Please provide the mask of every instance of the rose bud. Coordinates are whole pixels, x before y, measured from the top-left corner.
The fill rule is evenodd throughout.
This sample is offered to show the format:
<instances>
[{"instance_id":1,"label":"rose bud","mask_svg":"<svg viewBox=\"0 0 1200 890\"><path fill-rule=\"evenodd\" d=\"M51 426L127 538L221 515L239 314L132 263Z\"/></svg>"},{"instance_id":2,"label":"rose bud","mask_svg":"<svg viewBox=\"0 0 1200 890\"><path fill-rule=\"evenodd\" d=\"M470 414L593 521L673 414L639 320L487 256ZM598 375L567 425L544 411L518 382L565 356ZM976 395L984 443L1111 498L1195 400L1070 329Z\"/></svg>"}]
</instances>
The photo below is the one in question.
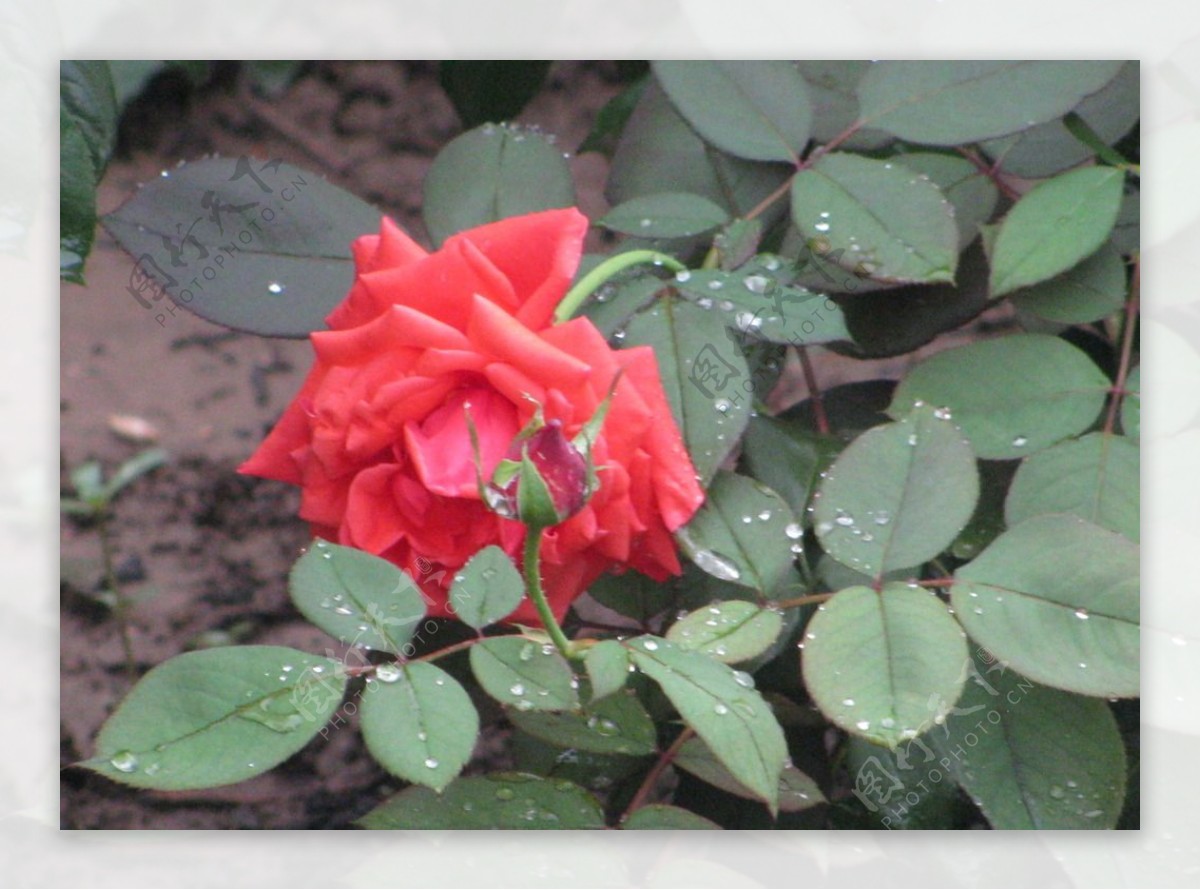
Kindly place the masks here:
<instances>
[{"instance_id":1,"label":"rose bud","mask_svg":"<svg viewBox=\"0 0 1200 890\"><path fill-rule=\"evenodd\" d=\"M583 509L589 494L587 458L565 437L560 421L552 420L517 445L516 442L508 458L521 465L507 489L515 495L517 518L530 527L543 528L559 524Z\"/></svg>"}]
</instances>

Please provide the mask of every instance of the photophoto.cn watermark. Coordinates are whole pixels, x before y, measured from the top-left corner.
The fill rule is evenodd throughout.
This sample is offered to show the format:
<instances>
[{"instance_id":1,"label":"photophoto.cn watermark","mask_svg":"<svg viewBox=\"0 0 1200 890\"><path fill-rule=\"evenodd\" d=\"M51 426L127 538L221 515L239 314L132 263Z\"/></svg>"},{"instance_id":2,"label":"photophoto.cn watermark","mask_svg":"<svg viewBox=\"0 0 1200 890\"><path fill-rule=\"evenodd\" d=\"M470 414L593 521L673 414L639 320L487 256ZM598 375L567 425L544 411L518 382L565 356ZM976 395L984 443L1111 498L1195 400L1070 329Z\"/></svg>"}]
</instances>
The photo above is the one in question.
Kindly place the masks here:
<instances>
[{"instance_id":1,"label":"photophoto.cn watermark","mask_svg":"<svg viewBox=\"0 0 1200 890\"><path fill-rule=\"evenodd\" d=\"M968 658L964 664L962 680L975 683L993 697L993 701L968 707L950 706L936 694L929 696L928 709L944 717L927 722L917 729L917 734L895 750L895 764L890 770L875 754L866 758L855 775L853 793L870 812L880 815L880 824L889 829L897 824L937 786L948 780L953 785L955 768L983 738L999 728L1008 709L1017 706L1035 684L1029 680L1018 677L1014 686L1003 692L989 682L986 675L999 672L1002 676L1006 668L984 649L977 652L986 669L982 675L973 659ZM954 732L960 738L950 747L951 729L947 718L951 718L979 717L973 726L960 718L955 721ZM923 737L928 733L942 753L936 753ZM944 734L937 740L938 729Z\"/></svg>"},{"instance_id":2,"label":"photophoto.cn watermark","mask_svg":"<svg viewBox=\"0 0 1200 890\"><path fill-rule=\"evenodd\" d=\"M227 183L254 184L256 200L226 201L216 189L208 189L201 194L190 219L176 222L173 233L157 233L163 246L154 252L144 251L134 263L126 290L146 310L155 312L155 321L162 328L183 304L191 303L198 294L217 283L235 267L242 252L252 252L261 244L265 231L288 211L288 207L310 184L302 172L290 167L286 174L281 170L282 158L262 162L244 155L229 162L231 168ZM268 289L276 288L282 294L284 285L269 284Z\"/></svg>"}]
</instances>

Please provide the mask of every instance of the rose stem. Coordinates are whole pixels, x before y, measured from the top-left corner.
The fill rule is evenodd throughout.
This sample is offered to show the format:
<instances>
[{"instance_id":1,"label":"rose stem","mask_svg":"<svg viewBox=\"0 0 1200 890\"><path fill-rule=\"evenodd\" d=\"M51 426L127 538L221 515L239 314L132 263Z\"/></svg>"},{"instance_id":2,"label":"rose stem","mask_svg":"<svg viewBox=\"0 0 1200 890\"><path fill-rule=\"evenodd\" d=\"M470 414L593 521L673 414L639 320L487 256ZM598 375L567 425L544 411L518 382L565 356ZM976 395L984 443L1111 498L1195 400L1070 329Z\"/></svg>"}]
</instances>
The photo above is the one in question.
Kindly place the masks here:
<instances>
[{"instance_id":1,"label":"rose stem","mask_svg":"<svg viewBox=\"0 0 1200 890\"><path fill-rule=\"evenodd\" d=\"M569 659L574 657L570 644L553 614L542 588L540 573L540 546L543 530L531 527L527 527L524 551L523 569L528 593L536 608L543 624L551 639L562 654Z\"/></svg>"},{"instance_id":2,"label":"rose stem","mask_svg":"<svg viewBox=\"0 0 1200 890\"><path fill-rule=\"evenodd\" d=\"M589 296L612 277L630 266L647 263L663 266L674 272L685 271L687 267L668 255L650 250L636 250L618 254L602 262L583 277L570 289L560 302L555 312L555 321L561 323L571 318Z\"/></svg>"}]
</instances>

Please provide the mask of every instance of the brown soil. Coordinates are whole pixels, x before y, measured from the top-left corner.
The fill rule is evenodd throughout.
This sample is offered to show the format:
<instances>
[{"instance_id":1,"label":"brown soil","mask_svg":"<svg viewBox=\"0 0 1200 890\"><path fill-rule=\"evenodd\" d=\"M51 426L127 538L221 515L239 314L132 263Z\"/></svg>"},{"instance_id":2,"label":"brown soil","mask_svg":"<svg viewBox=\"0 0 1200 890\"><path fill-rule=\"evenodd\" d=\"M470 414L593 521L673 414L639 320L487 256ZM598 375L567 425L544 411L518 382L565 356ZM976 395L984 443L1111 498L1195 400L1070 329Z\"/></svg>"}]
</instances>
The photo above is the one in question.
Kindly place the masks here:
<instances>
[{"instance_id":1,"label":"brown soil","mask_svg":"<svg viewBox=\"0 0 1200 890\"><path fill-rule=\"evenodd\" d=\"M321 654L340 645L304 621L287 601L285 575L308 538L294 489L235 473L296 391L311 362L308 344L230 332L181 311L160 322L125 292L132 262L102 230L86 269L87 287L64 285L61 300L61 455L67 494L67 469L93 457L111 469L144 447L114 433L114 414L148 420L171 457L168 464L137 482L116 501L114 530L119 578L138 601L132 612L132 643L142 672L192 646L219 641L286 645ZM212 153L278 158L315 172L376 205L421 239L421 182L435 152L461 129L429 63L312 63L282 95L270 100L255 95L236 68L220 69L211 84L194 91L171 79L161 80L131 106L122 128L121 149L100 186L100 211L111 211L162 169ZM352 731L332 732L274 771L247 783L201 792L153 793L132 791L79 768L62 773L61 823L64 828L154 829L215 828L342 828L395 789ZM103 588L99 538L94 527L66 518L62 524L61 759L64 766L91 755L98 728L128 689L117 626L94 595ZM557 63L544 89L518 119L555 135L569 149L583 141L595 113L619 88L612 63ZM581 206L590 215L603 208L604 158L590 154L571 159Z\"/></svg>"}]
</instances>

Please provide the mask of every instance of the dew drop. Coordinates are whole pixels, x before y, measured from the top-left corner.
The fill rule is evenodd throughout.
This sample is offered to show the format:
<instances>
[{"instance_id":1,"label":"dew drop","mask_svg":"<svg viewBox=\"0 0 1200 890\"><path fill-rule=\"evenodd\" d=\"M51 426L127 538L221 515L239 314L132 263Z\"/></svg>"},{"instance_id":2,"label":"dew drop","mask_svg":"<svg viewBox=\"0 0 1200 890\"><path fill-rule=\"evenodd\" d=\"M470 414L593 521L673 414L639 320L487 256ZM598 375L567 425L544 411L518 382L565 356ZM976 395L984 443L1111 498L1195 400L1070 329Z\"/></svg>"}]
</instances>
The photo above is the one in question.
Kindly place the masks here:
<instances>
[{"instance_id":1,"label":"dew drop","mask_svg":"<svg viewBox=\"0 0 1200 890\"><path fill-rule=\"evenodd\" d=\"M1088 620L1090 616L1087 610L1083 608L1075 610L1074 614L1077 619L1084 620Z\"/></svg>"},{"instance_id":2,"label":"dew drop","mask_svg":"<svg viewBox=\"0 0 1200 890\"><path fill-rule=\"evenodd\" d=\"M524 694L526 690L523 684L519 683L515 683L510 687L509 691L512 695L516 696L520 696Z\"/></svg>"},{"instance_id":3,"label":"dew drop","mask_svg":"<svg viewBox=\"0 0 1200 890\"><path fill-rule=\"evenodd\" d=\"M830 229L830 224L827 222L819 222L814 224L813 228L817 231L823 233L827 233Z\"/></svg>"},{"instance_id":4,"label":"dew drop","mask_svg":"<svg viewBox=\"0 0 1200 890\"><path fill-rule=\"evenodd\" d=\"M112 767L123 773L132 773L138 768L139 762L137 756L132 752L127 750L123 750L118 752L111 758L110 763Z\"/></svg>"},{"instance_id":5,"label":"dew drop","mask_svg":"<svg viewBox=\"0 0 1200 890\"><path fill-rule=\"evenodd\" d=\"M266 286L269 293L276 295L282 295L286 290L286 286L281 283L276 281L272 281Z\"/></svg>"},{"instance_id":6,"label":"dew drop","mask_svg":"<svg viewBox=\"0 0 1200 890\"><path fill-rule=\"evenodd\" d=\"M743 282L746 289L755 294L764 294L770 284L770 280L764 276L760 275L752 275L746 277Z\"/></svg>"},{"instance_id":7,"label":"dew drop","mask_svg":"<svg viewBox=\"0 0 1200 890\"><path fill-rule=\"evenodd\" d=\"M1023 447L1027 445L1028 441L1027 437L1019 435L1013 439L1011 443L1013 447Z\"/></svg>"},{"instance_id":8,"label":"dew drop","mask_svg":"<svg viewBox=\"0 0 1200 890\"><path fill-rule=\"evenodd\" d=\"M894 718L889 717L885 717L880 720L880 724L882 728L889 729L893 728L895 726L895 722Z\"/></svg>"},{"instance_id":9,"label":"dew drop","mask_svg":"<svg viewBox=\"0 0 1200 890\"><path fill-rule=\"evenodd\" d=\"M870 721L862 720L855 723L855 727L861 731L866 731L870 729Z\"/></svg>"},{"instance_id":10,"label":"dew drop","mask_svg":"<svg viewBox=\"0 0 1200 890\"><path fill-rule=\"evenodd\" d=\"M803 536L804 533L803 528L800 523L792 522L785 527L785 534L788 539L795 541L800 540Z\"/></svg>"},{"instance_id":11,"label":"dew drop","mask_svg":"<svg viewBox=\"0 0 1200 890\"><path fill-rule=\"evenodd\" d=\"M855 700L852 698L847 698L842 700L842 704L847 707L853 707L855 704Z\"/></svg>"},{"instance_id":12,"label":"dew drop","mask_svg":"<svg viewBox=\"0 0 1200 890\"><path fill-rule=\"evenodd\" d=\"M724 715L729 712L729 708L725 704L721 702L717 702L714 706L713 711L718 715Z\"/></svg>"},{"instance_id":13,"label":"dew drop","mask_svg":"<svg viewBox=\"0 0 1200 890\"><path fill-rule=\"evenodd\" d=\"M749 673L742 671L734 671L733 674L735 682L746 688L754 688L755 685L753 677Z\"/></svg>"},{"instance_id":14,"label":"dew drop","mask_svg":"<svg viewBox=\"0 0 1200 890\"><path fill-rule=\"evenodd\" d=\"M353 614L353 610L347 606L341 605L333 609L334 613L339 615L348 616Z\"/></svg>"},{"instance_id":15,"label":"dew drop","mask_svg":"<svg viewBox=\"0 0 1200 890\"><path fill-rule=\"evenodd\" d=\"M643 641L643 648L648 651L656 651L658 648L658 643L651 639L647 639Z\"/></svg>"},{"instance_id":16,"label":"dew drop","mask_svg":"<svg viewBox=\"0 0 1200 890\"><path fill-rule=\"evenodd\" d=\"M709 281L707 285L710 290L720 290L723 286L723 282L717 279Z\"/></svg>"},{"instance_id":17,"label":"dew drop","mask_svg":"<svg viewBox=\"0 0 1200 890\"><path fill-rule=\"evenodd\" d=\"M711 575L721 580L736 581L742 577L740 571L732 561L712 550L701 550L692 554L692 558L696 565Z\"/></svg>"},{"instance_id":18,"label":"dew drop","mask_svg":"<svg viewBox=\"0 0 1200 890\"><path fill-rule=\"evenodd\" d=\"M430 757L424 760L424 766L429 769L436 769L439 765L439 761L435 758Z\"/></svg>"},{"instance_id":19,"label":"dew drop","mask_svg":"<svg viewBox=\"0 0 1200 890\"><path fill-rule=\"evenodd\" d=\"M400 679L402 671L398 665L388 663L379 665L375 671L375 678L381 682L386 683L393 683Z\"/></svg>"},{"instance_id":20,"label":"dew drop","mask_svg":"<svg viewBox=\"0 0 1200 890\"><path fill-rule=\"evenodd\" d=\"M682 283L689 281L692 275L691 270L681 270L675 274L675 280Z\"/></svg>"},{"instance_id":21,"label":"dew drop","mask_svg":"<svg viewBox=\"0 0 1200 890\"><path fill-rule=\"evenodd\" d=\"M767 521L771 518L772 514L770 510L764 510L759 512L758 517L759 521Z\"/></svg>"}]
</instances>

